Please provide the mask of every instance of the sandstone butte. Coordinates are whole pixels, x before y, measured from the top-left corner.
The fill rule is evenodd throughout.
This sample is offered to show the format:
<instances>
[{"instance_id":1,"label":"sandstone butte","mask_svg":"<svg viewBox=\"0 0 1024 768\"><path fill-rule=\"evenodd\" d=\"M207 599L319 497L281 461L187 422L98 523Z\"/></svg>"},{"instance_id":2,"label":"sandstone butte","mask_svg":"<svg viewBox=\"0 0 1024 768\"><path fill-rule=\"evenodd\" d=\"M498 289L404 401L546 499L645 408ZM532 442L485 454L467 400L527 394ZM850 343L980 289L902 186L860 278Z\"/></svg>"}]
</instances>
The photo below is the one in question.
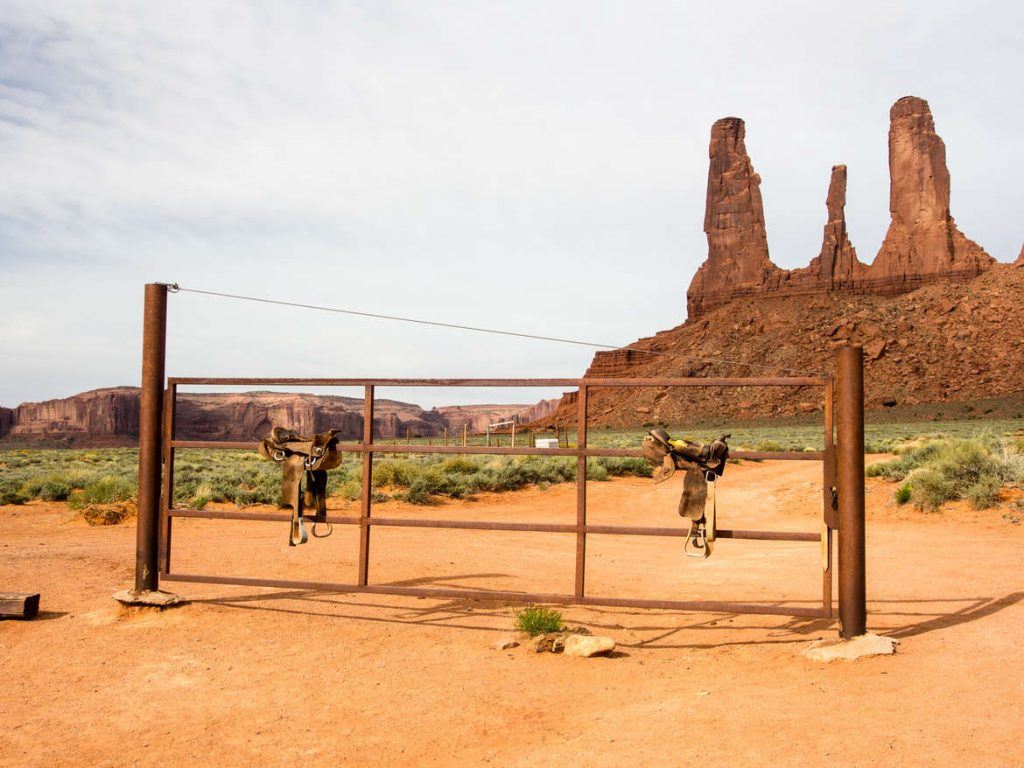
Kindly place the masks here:
<instances>
[{"instance_id":1,"label":"sandstone butte","mask_svg":"<svg viewBox=\"0 0 1024 768\"><path fill-rule=\"evenodd\" d=\"M1024 325L1018 318L1024 302L1024 250L1012 265L999 263L959 230L950 212L950 183L945 146L937 133L927 101L907 95L890 108L889 151L891 224L872 264L860 262L847 231L845 215L847 169L843 164L832 167L826 203L827 215L820 252L804 269L780 269L769 257L760 181L745 147L745 126L741 119L728 116L712 124L704 227L708 244L708 257L696 273L687 292L687 320L682 325L628 345L634 349L597 352L586 376L603 377L799 375L830 372L835 348L850 343L864 345L868 363L866 382L868 407L961 401L1020 394L1024 387L1017 374L1024 365ZM720 416L745 417L816 412L823 407L820 393L800 390L663 390L656 392L598 388L588 401L594 424L622 426ZM569 393L549 423L575 424L574 393Z\"/></svg>"},{"instance_id":2,"label":"sandstone butte","mask_svg":"<svg viewBox=\"0 0 1024 768\"><path fill-rule=\"evenodd\" d=\"M908 292L928 283L972 279L993 265L995 260L959 231L950 212L950 182L944 142L936 133L929 105L922 99L910 96L899 99L890 110L889 149L891 223L879 252L869 266L859 261L847 235L844 211L846 198L846 166L833 166L826 205L828 216L821 253L807 267L794 270L779 269L769 258L759 177L754 170L744 144L745 126L741 119L729 116L714 123L711 130L710 159L704 228L708 242L708 256L697 272L687 293L688 318L693 319L739 298L774 293L794 295L830 291L889 295Z\"/></svg>"}]
</instances>

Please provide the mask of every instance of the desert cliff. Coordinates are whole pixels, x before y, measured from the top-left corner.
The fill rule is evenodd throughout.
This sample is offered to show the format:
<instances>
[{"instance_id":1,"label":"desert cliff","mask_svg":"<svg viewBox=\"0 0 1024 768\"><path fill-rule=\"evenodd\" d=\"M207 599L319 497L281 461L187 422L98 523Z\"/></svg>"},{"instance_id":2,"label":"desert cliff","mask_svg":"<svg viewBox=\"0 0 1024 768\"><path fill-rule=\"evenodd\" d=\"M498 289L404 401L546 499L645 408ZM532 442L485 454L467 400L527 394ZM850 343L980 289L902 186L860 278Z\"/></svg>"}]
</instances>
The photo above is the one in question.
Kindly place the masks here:
<instances>
[{"instance_id":1,"label":"desert cliff","mask_svg":"<svg viewBox=\"0 0 1024 768\"><path fill-rule=\"evenodd\" d=\"M241 441L262 439L273 426L288 426L306 434L337 428L345 439L360 439L363 425L363 402L361 398L297 393L253 392L233 394L180 393L176 418L176 435L179 439ZM64 398L0 409L0 438L28 442L46 442L86 446L134 444L138 436L139 389L132 387L119 387L91 391ZM512 418L524 424L550 415L559 401L551 399L534 404L449 406L426 410L417 405L386 399L375 400L374 436L384 440L414 436L438 436L447 430L460 433L464 423L471 433L484 430L487 424Z\"/></svg>"}]
</instances>

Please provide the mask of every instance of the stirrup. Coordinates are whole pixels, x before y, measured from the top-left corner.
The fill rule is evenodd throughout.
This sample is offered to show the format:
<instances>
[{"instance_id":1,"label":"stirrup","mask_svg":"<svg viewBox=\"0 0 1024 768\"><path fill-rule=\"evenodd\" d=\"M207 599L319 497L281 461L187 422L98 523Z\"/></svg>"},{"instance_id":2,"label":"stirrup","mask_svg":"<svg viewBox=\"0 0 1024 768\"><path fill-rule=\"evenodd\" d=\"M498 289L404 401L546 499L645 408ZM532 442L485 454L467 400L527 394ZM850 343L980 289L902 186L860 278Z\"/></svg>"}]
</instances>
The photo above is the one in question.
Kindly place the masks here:
<instances>
[{"instance_id":1,"label":"stirrup","mask_svg":"<svg viewBox=\"0 0 1024 768\"><path fill-rule=\"evenodd\" d=\"M312 535L316 538L328 538L333 532L333 526L331 523L324 521L314 520L312 528ZM326 534L318 534L317 527L321 522L327 526Z\"/></svg>"},{"instance_id":2,"label":"stirrup","mask_svg":"<svg viewBox=\"0 0 1024 768\"><path fill-rule=\"evenodd\" d=\"M713 543L709 540L706 526L704 522L691 521L691 528L684 543L684 555L696 558L705 559L709 557L713 547Z\"/></svg>"},{"instance_id":3,"label":"stirrup","mask_svg":"<svg viewBox=\"0 0 1024 768\"><path fill-rule=\"evenodd\" d=\"M289 546L297 546L308 542L308 535L301 515L294 515L292 518L289 539Z\"/></svg>"}]
</instances>

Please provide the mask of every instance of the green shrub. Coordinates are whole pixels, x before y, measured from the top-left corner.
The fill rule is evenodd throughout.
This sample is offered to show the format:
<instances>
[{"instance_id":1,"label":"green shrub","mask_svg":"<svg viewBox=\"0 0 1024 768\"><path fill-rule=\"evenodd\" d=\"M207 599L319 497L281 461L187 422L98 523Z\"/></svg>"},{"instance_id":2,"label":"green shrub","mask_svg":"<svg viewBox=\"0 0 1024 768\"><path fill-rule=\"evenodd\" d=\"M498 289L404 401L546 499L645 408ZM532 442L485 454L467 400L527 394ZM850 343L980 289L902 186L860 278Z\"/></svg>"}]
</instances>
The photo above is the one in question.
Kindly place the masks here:
<instances>
[{"instance_id":1,"label":"green shrub","mask_svg":"<svg viewBox=\"0 0 1024 768\"><path fill-rule=\"evenodd\" d=\"M451 474L475 474L480 468L480 464L468 458L460 456L456 456L445 460L441 466L443 472Z\"/></svg>"},{"instance_id":2,"label":"green shrub","mask_svg":"<svg viewBox=\"0 0 1024 768\"><path fill-rule=\"evenodd\" d=\"M937 471L932 469L919 469L909 477L909 481L916 506L924 511L937 511L943 502L957 498L954 484Z\"/></svg>"},{"instance_id":3,"label":"green shrub","mask_svg":"<svg viewBox=\"0 0 1024 768\"><path fill-rule=\"evenodd\" d=\"M14 483L4 483L0 485L0 505L21 505L26 503L30 499L29 495Z\"/></svg>"},{"instance_id":4,"label":"green shrub","mask_svg":"<svg viewBox=\"0 0 1024 768\"><path fill-rule=\"evenodd\" d=\"M68 499L71 494L73 489L71 485L67 480L57 477L51 477L44 482L38 493L38 497L45 501L64 501Z\"/></svg>"},{"instance_id":5,"label":"green shrub","mask_svg":"<svg viewBox=\"0 0 1024 768\"><path fill-rule=\"evenodd\" d=\"M189 501L190 506L196 509L203 509L213 500L213 490L209 483L202 483L196 487Z\"/></svg>"},{"instance_id":6,"label":"green shrub","mask_svg":"<svg viewBox=\"0 0 1024 768\"><path fill-rule=\"evenodd\" d=\"M358 501L361 497L361 481L349 479L339 489L337 494L347 501Z\"/></svg>"},{"instance_id":7,"label":"green shrub","mask_svg":"<svg viewBox=\"0 0 1024 768\"><path fill-rule=\"evenodd\" d=\"M998 496L1002 484L998 477L992 475L988 475L980 480L965 491L963 495L970 503L973 508L978 510L987 509L995 506L998 501Z\"/></svg>"},{"instance_id":8,"label":"green shrub","mask_svg":"<svg viewBox=\"0 0 1024 768\"><path fill-rule=\"evenodd\" d=\"M515 624L519 630L534 636L550 632L557 632L563 629L564 625L561 613L551 609L533 605L529 605L514 612Z\"/></svg>"},{"instance_id":9,"label":"green shrub","mask_svg":"<svg viewBox=\"0 0 1024 768\"><path fill-rule=\"evenodd\" d=\"M135 485L127 478L105 475L88 483L83 489L77 490L70 495L69 502L72 508L79 509L96 504L109 504L132 499L135 494Z\"/></svg>"},{"instance_id":10,"label":"green shrub","mask_svg":"<svg viewBox=\"0 0 1024 768\"><path fill-rule=\"evenodd\" d=\"M402 498L412 504L425 505L435 504L435 500L424 483L414 482L412 486L403 494Z\"/></svg>"},{"instance_id":11,"label":"green shrub","mask_svg":"<svg viewBox=\"0 0 1024 768\"><path fill-rule=\"evenodd\" d=\"M895 500L898 505L904 505L910 500L912 493L909 483L905 483L896 490L894 496Z\"/></svg>"},{"instance_id":12,"label":"green shrub","mask_svg":"<svg viewBox=\"0 0 1024 768\"><path fill-rule=\"evenodd\" d=\"M380 462L373 467L373 487L380 487L386 486L393 487L409 487L416 476L418 468L411 460L386 460Z\"/></svg>"}]
</instances>

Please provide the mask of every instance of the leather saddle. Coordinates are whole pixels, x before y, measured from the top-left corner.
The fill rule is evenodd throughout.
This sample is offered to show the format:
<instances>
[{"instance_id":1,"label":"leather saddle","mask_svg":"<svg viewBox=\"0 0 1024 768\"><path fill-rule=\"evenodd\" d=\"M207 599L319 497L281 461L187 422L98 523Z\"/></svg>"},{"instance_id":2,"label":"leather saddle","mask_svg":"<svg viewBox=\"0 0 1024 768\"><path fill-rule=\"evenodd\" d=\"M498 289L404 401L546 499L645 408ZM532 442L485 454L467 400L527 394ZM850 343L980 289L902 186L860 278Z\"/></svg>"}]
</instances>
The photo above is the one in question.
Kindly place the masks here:
<instances>
[{"instance_id":1,"label":"leather saddle","mask_svg":"<svg viewBox=\"0 0 1024 768\"><path fill-rule=\"evenodd\" d=\"M337 437L338 430L330 430L305 438L289 428L275 427L261 443L258 450L263 457L282 465L282 499L285 506L291 507L291 520L289 545L294 547L309 540L303 519L311 519L313 523L313 536L324 539L332 533L332 525L326 522L327 470L335 468L342 463L343 454L337 450L339 441ZM327 527L326 533L318 535L317 528L318 523L325 523ZM307 509L315 511L314 515L303 515Z\"/></svg>"},{"instance_id":2,"label":"leather saddle","mask_svg":"<svg viewBox=\"0 0 1024 768\"><path fill-rule=\"evenodd\" d=\"M653 476L655 483L663 482L673 476L677 469L685 471L678 511L679 515L690 520L690 531L684 546L684 553L690 556L705 558L710 556L715 538L716 512L715 481L723 475L729 455L728 440L731 435L726 434L707 444L701 444L686 440L673 440L664 429L658 428L650 431L643 441L642 452L646 461L656 467Z\"/></svg>"}]
</instances>

